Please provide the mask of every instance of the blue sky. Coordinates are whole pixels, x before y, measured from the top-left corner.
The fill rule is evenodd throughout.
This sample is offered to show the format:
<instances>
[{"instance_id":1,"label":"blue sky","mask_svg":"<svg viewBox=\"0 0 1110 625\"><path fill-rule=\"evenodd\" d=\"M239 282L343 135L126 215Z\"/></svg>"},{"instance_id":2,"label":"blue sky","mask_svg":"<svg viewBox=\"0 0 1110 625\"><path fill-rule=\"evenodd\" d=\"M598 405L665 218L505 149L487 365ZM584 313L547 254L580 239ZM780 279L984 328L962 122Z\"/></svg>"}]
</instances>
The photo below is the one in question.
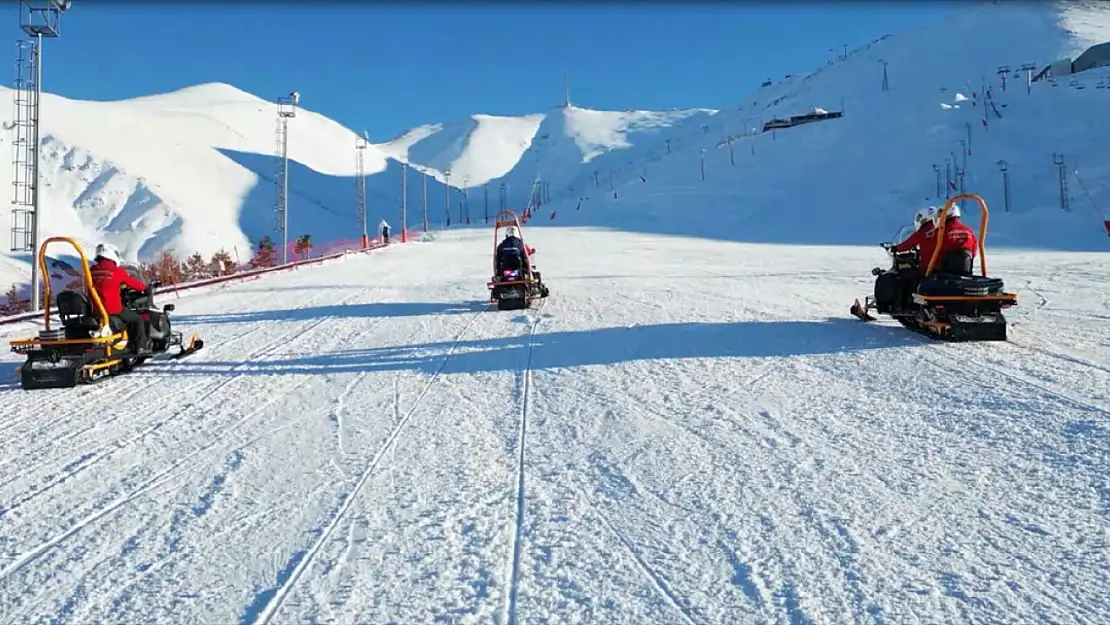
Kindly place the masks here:
<instances>
[{"instance_id":1,"label":"blue sky","mask_svg":"<svg viewBox=\"0 0 1110 625\"><path fill-rule=\"evenodd\" d=\"M304 105L380 142L418 124L458 120L475 113L516 115L543 111L563 101L563 72L570 72L572 102L583 107L602 109L721 108L738 101L766 78L810 70L827 61L830 53L934 20L955 9L954 2L797 2L631 3L581 2L490 3L444 2L226 2L76 0L62 21L62 38L46 42L44 90L77 99L111 100L168 91L203 82L226 82L267 99L298 90ZM21 36L17 8L6 3L0 18L13 42Z\"/></svg>"}]
</instances>

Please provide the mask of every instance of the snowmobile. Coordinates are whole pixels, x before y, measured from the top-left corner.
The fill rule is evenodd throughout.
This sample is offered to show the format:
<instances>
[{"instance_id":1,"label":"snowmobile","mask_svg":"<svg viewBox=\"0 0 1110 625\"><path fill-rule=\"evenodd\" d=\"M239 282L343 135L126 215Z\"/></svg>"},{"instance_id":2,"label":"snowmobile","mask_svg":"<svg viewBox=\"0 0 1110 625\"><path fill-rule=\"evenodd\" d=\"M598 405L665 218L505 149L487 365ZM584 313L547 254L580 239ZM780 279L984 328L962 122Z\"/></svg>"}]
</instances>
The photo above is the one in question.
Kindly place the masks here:
<instances>
[{"instance_id":1,"label":"snowmobile","mask_svg":"<svg viewBox=\"0 0 1110 625\"><path fill-rule=\"evenodd\" d=\"M534 266L526 242L521 257L514 268L499 262L497 246L499 242L498 233L501 228L513 227L524 242L520 221L514 211L504 210L495 215L494 232L494 247L493 256L494 274L487 286L490 290L490 302L496 304L499 310L516 310L528 308L535 300L548 297L550 290L543 284L541 274Z\"/></svg>"},{"instance_id":2,"label":"snowmobile","mask_svg":"<svg viewBox=\"0 0 1110 625\"><path fill-rule=\"evenodd\" d=\"M941 258L939 245L929 259L920 259L917 251L897 252L893 243L881 243L892 259L890 269L873 268L872 273L876 278L873 296L867 296L863 305L856 299L849 312L867 323L877 319L867 311L873 310L890 316L907 328L937 339L956 342L1003 341L1007 340L1007 322L1001 310L1017 305L1017 295L1005 292L1003 280L987 276L985 241L989 211L985 201L976 194L963 194L951 198L937 214L936 238L943 238L947 212L957 201L970 200L977 202L981 210L981 222L978 236L980 275L973 275L973 257L965 250L953 250Z\"/></svg>"},{"instance_id":3,"label":"snowmobile","mask_svg":"<svg viewBox=\"0 0 1110 625\"><path fill-rule=\"evenodd\" d=\"M153 304L153 291L160 284L153 280L142 293L125 288L121 294L125 308L137 311L146 323L151 343L150 353L140 353L128 337L125 325L108 315L99 296L93 287L89 262L81 246L73 239L66 237L51 237L42 242L38 255L38 264L43 276L48 276L46 261L46 248L51 243L63 242L71 245L80 256L84 285L84 291L61 290L55 297L60 327L53 328L49 305L44 311L44 329L35 337L11 341L11 351L27 356L19 370L22 389L27 390L69 388L115 375L129 372L149 359L170 354L170 347L179 349L168 358L177 359L190 355L203 348L203 341L194 333L186 344L182 334L171 329L169 313L175 309L174 304L167 304L160 309ZM44 278L44 302L51 302L50 280ZM134 276L138 269L124 267Z\"/></svg>"}]
</instances>

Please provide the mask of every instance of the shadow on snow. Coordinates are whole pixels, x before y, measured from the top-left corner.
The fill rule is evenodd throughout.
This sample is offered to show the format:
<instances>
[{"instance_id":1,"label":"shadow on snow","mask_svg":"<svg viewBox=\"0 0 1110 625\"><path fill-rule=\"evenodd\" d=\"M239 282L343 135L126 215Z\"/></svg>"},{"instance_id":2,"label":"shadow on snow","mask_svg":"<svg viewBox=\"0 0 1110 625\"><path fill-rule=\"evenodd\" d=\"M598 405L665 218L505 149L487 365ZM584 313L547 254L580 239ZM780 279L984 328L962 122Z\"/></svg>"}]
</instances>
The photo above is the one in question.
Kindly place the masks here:
<instances>
[{"instance_id":1,"label":"shadow on snow","mask_svg":"<svg viewBox=\"0 0 1110 625\"><path fill-rule=\"evenodd\" d=\"M540 370L668 359L711 358L767 358L827 354L920 345L920 338L894 328L868 327L855 320L831 319L824 321L789 321L721 323L678 323L543 333L534 336L533 368ZM435 342L403 346L359 348L252 363L248 369L231 370L242 364L234 361L189 361L165 368L171 375L306 375L408 370L431 374L439 370L450 348L457 348L443 369L444 374L519 370L529 343L527 335L504 338L453 342Z\"/></svg>"},{"instance_id":2,"label":"shadow on snow","mask_svg":"<svg viewBox=\"0 0 1110 625\"><path fill-rule=\"evenodd\" d=\"M435 303L429 302L380 302L272 310L258 310L230 313L222 313L206 315L174 315L173 320L175 326L239 323L247 324L272 321L305 321L318 318L338 317L345 318L405 317L475 313L488 306L488 302L482 301L468 302Z\"/></svg>"}]
</instances>

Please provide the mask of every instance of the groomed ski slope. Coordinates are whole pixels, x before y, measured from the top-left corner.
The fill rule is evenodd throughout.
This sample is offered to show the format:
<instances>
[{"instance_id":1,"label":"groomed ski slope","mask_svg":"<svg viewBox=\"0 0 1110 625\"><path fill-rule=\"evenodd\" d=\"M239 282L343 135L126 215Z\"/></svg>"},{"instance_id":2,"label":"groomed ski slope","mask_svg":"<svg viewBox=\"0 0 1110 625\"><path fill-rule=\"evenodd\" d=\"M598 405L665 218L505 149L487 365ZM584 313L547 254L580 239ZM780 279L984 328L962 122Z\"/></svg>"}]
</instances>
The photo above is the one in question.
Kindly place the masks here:
<instances>
[{"instance_id":1,"label":"groomed ski slope","mask_svg":"<svg viewBox=\"0 0 1110 625\"><path fill-rule=\"evenodd\" d=\"M1110 319L1109 266L1092 254L997 252L991 270L1020 292L1010 344L938 345L885 323L866 325L847 317L847 306L870 289L869 268L886 260L880 248L765 246L601 231L539 228L529 232L552 297L528 313L486 311L484 283L489 273L489 231L441 233L435 242L400 246L360 259L274 276L176 300L178 328L202 331L208 346L192 358L78 390L24 393L12 381L0 393L0 618L4 623L175 622L185 623L614 623L618 624L1108 622L1105 576L1110 567Z\"/></svg>"}]
</instances>

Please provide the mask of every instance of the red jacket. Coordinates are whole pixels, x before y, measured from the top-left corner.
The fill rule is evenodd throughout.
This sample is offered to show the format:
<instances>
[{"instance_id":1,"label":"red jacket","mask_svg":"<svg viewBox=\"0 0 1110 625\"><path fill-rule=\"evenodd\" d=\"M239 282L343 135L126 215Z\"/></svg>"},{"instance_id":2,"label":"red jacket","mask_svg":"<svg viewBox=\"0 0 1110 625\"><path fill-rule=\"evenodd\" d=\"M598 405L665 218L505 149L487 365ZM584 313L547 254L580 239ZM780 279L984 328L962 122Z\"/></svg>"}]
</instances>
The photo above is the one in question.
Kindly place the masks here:
<instances>
[{"instance_id":1,"label":"red jacket","mask_svg":"<svg viewBox=\"0 0 1110 625\"><path fill-rule=\"evenodd\" d=\"M895 247L896 251L901 252L905 252L912 249L916 246L920 246L919 254L919 262L923 268L927 265L936 245L935 228L931 222L927 222L904 241Z\"/></svg>"},{"instance_id":2,"label":"red jacket","mask_svg":"<svg viewBox=\"0 0 1110 625\"><path fill-rule=\"evenodd\" d=\"M969 251L974 259L976 255L978 247L977 237L974 231L968 226L960 221L959 218L952 218L947 220L945 226L943 239L939 243L941 248L939 258L948 252L955 250L962 249Z\"/></svg>"},{"instance_id":3,"label":"red jacket","mask_svg":"<svg viewBox=\"0 0 1110 625\"><path fill-rule=\"evenodd\" d=\"M133 289L141 291L146 289L146 285L132 276L111 260L100 258L90 269L93 286L97 292L108 315L117 315L123 308L121 294L121 285L125 285Z\"/></svg>"}]
</instances>

